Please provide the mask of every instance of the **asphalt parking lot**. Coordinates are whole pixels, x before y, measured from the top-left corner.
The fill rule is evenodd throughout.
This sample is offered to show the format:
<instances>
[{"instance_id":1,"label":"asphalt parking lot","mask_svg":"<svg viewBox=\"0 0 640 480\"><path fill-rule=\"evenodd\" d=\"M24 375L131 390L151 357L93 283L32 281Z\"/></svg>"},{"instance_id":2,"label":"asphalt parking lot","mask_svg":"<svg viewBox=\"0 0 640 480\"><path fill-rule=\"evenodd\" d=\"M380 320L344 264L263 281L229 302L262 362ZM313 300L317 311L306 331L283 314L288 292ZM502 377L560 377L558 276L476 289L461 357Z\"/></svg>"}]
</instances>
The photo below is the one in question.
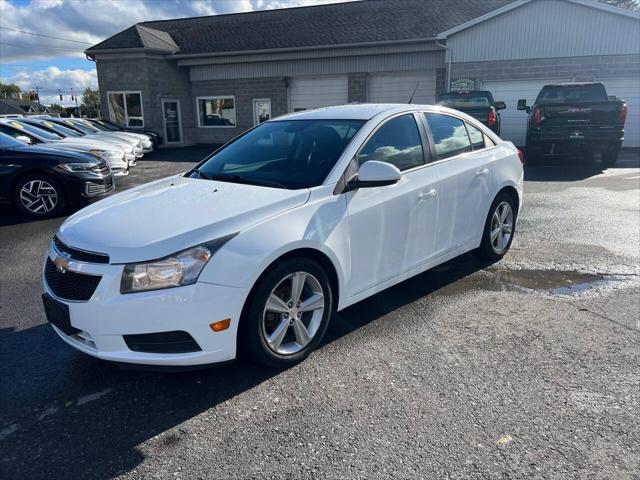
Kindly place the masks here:
<instances>
[{"instance_id":1,"label":"asphalt parking lot","mask_svg":"<svg viewBox=\"0 0 640 480\"><path fill-rule=\"evenodd\" d=\"M39 222L22 222L8 206L0 204L0 477L5 478L216 478L364 478L562 478L639 478L640 456L640 153L626 151L616 167L606 170L577 160L527 169L524 206L513 248L501 263L485 265L468 254L333 315L325 344L301 365L278 373L241 362L206 370L178 373L124 371L76 352L59 340L46 322L41 302L40 266L47 244L65 217ZM118 183L118 190L187 169L208 150L200 148L155 152Z\"/></svg>"}]
</instances>

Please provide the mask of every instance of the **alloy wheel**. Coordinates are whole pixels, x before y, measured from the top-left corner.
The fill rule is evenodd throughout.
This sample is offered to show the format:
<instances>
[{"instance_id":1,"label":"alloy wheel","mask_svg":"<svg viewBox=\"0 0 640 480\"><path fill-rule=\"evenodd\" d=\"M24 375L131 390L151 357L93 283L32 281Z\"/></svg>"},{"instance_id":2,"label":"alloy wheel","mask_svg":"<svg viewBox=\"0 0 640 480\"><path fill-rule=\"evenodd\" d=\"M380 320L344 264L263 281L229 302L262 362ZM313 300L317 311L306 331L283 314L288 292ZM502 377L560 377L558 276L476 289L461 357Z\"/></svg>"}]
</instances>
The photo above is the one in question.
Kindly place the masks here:
<instances>
[{"instance_id":1,"label":"alloy wheel","mask_svg":"<svg viewBox=\"0 0 640 480\"><path fill-rule=\"evenodd\" d=\"M43 180L31 180L24 184L19 192L20 200L25 209L34 214L44 214L53 210L58 203L58 193L53 185Z\"/></svg>"},{"instance_id":2,"label":"alloy wheel","mask_svg":"<svg viewBox=\"0 0 640 480\"><path fill-rule=\"evenodd\" d=\"M514 216L512 207L508 202L504 201L499 203L492 216L490 233L491 245L496 254L500 254L505 251L509 244L513 232Z\"/></svg>"},{"instance_id":3,"label":"alloy wheel","mask_svg":"<svg viewBox=\"0 0 640 480\"><path fill-rule=\"evenodd\" d=\"M324 293L320 283L314 276L307 272L299 271L288 275L280 280L272 291L268 298L263 312L262 333L267 344L271 350L282 355L292 355L302 350L313 340L321 325L325 307Z\"/></svg>"}]
</instances>

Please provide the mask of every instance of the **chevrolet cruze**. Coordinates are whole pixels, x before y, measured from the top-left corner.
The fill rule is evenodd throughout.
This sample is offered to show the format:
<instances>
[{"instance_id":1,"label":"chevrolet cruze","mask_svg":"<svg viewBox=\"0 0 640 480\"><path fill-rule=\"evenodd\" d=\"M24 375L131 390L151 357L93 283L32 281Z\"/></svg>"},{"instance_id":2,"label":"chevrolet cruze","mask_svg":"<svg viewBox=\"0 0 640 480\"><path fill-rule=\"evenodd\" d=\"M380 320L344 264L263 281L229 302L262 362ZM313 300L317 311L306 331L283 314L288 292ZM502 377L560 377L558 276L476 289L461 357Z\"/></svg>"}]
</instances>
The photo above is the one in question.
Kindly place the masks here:
<instances>
[{"instance_id":1,"label":"chevrolet cruze","mask_svg":"<svg viewBox=\"0 0 640 480\"><path fill-rule=\"evenodd\" d=\"M263 123L219 149L192 170L128 190L87 207L65 221L51 242L44 263L44 301L47 317L58 335L68 344L88 354L109 361L153 365L184 366L229 361L242 351L270 367L286 367L305 358L322 341L334 310L339 310L472 249L493 261L503 257L511 245L522 200L523 170L519 151L473 118L443 107L362 104L298 112Z\"/></svg>"}]
</instances>

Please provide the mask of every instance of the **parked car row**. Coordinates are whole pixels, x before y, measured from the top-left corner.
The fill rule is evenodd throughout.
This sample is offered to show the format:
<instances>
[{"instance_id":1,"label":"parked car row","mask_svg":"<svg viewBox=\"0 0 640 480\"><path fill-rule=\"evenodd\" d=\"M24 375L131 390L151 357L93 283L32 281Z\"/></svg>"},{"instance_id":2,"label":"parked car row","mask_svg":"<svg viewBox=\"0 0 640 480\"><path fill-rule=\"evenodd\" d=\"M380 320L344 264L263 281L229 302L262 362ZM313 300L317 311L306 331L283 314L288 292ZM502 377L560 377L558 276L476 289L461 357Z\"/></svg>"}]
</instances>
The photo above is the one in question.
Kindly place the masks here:
<instances>
[{"instance_id":1,"label":"parked car row","mask_svg":"<svg viewBox=\"0 0 640 480\"><path fill-rule=\"evenodd\" d=\"M544 85L532 106L527 106L525 98L518 101L517 109L526 111L528 115L526 142L527 161L530 165L546 157L562 156L585 152L590 159L590 153L597 151L604 166L608 167L615 164L624 138L624 126L627 114L627 106L624 101L613 97L609 97L603 84L598 82ZM501 124L499 110L506 109L506 103L494 100L490 91L463 91L461 92L449 92L438 97L439 104L464 112L480 121L499 136Z\"/></svg>"},{"instance_id":2,"label":"parked car row","mask_svg":"<svg viewBox=\"0 0 640 480\"><path fill-rule=\"evenodd\" d=\"M113 177L127 175L129 171L144 154L152 151L159 138L147 134L121 130L101 120L41 116L15 117L9 118L0 118L0 199L9 200L27 217L46 218L58 214L66 204L97 197L112 191L115 187Z\"/></svg>"}]
</instances>

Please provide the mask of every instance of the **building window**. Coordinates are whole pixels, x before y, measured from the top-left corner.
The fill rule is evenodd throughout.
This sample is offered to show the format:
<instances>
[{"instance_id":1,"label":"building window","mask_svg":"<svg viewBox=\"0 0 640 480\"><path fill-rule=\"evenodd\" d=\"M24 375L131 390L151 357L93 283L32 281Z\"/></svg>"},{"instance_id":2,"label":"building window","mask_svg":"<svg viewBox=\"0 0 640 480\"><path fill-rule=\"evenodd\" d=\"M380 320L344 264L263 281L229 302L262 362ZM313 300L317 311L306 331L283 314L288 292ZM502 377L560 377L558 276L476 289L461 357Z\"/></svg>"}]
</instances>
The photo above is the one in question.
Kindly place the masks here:
<instances>
[{"instance_id":1,"label":"building window","mask_svg":"<svg viewBox=\"0 0 640 480\"><path fill-rule=\"evenodd\" d=\"M128 127L144 127L142 100L141 92L135 92L123 91L121 92L108 92L108 103L110 116L110 120L120 125Z\"/></svg>"},{"instance_id":2,"label":"building window","mask_svg":"<svg viewBox=\"0 0 640 480\"><path fill-rule=\"evenodd\" d=\"M271 99L253 99L254 119L254 125L257 125L271 118Z\"/></svg>"},{"instance_id":3,"label":"building window","mask_svg":"<svg viewBox=\"0 0 640 480\"><path fill-rule=\"evenodd\" d=\"M197 97L198 117L198 124L200 128L232 128L236 127L236 121L235 98L231 96L215 96L210 97Z\"/></svg>"}]
</instances>

